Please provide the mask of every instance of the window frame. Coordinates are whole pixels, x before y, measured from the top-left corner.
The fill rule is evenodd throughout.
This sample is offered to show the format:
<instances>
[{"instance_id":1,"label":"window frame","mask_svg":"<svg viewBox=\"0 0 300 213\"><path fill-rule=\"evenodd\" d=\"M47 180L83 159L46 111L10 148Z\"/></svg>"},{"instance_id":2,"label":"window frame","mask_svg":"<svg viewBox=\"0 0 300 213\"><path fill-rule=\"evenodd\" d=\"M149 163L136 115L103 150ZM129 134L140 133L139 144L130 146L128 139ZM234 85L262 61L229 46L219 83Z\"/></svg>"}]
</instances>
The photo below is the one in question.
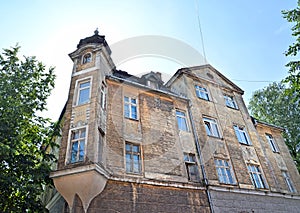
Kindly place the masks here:
<instances>
[{"instance_id":1,"label":"window frame","mask_svg":"<svg viewBox=\"0 0 300 213\"><path fill-rule=\"evenodd\" d=\"M274 153L278 153L280 152L278 147L272 135L267 133L265 133L265 135L269 144L269 145Z\"/></svg>"},{"instance_id":2,"label":"window frame","mask_svg":"<svg viewBox=\"0 0 300 213\"><path fill-rule=\"evenodd\" d=\"M82 57L82 62L83 66L84 64L88 64L88 63L92 62L92 53L90 52L85 53ZM85 56L89 55L89 57L88 58Z\"/></svg>"},{"instance_id":3,"label":"window frame","mask_svg":"<svg viewBox=\"0 0 300 213\"><path fill-rule=\"evenodd\" d=\"M88 127L86 126L81 126L83 127L73 128L75 129L70 129L69 134L68 152L66 153L68 154L67 158L67 162L71 164L73 164L83 162L85 161L86 151L86 146L88 134ZM77 141L78 144L77 149L78 150L79 150L76 155L76 159L74 160L72 160L73 148L73 144L76 143ZM78 143L79 142L82 142L83 139L83 156L81 160L80 156L80 143ZM79 138L73 139L73 135L77 133L74 132L78 132L79 130ZM80 137L81 133L82 135L82 130L85 130L85 133L84 137Z\"/></svg>"},{"instance_id":4,"label":"window frame","mask_svg":"<svg viewBox=\"0 0 300 213\"><path fill-rule=\"evenodd\" d=\"M246 129L246 127L243 127L236 124L233 125L233 127L236 135L236 139L237 138L239 143L241 144L248 145L252 145L252 142L248 133ZM243 140L246 139L246 141Z\"/></svg>"},{"instance_id":5,"label":"window frame","mask_svg":"<svg viewBox=\"0 0 300 213\"><path fill-rule=\"evenodd\" d=\"M194 182L199 182L200 180L200 175L197 163L195 154L189 153L184 153L184 160L186 171L188 176L188 180ZM196 174L192 174L193 171Z\"/></svg>"},{"instance_id":6,"label":"window frame","mask_svg":"<svg viewBox=\"0 0 300 213\"><path fill-rule=\"evenodd\" d=\"M251 164L247 164L248 173L249 173L251 181L254 187L258 189L267 189L267 186L266 181L263 175L262 170L261 170L259 165Z\"/></svg>"},{"instance_id":7,"label":"window frame","mask_svg":"<svg viewBox=\"0 0 300 213\"><path fill-rule=\"evenodd\" d=\"M204 124L205 130L207 134L207 136L218 138L221 138L221 135L217 120L213 118L206 117L202 117L204 118L202 119ZM209 126L205 125L208 124L209 124Z\"/></svg>"},{"instance_id":8,"label":"window frame","mask_svg":"<svg viewBox=\"0 0 300 213\"><path fill-rule=\"evenodd\" d=\"M195 84L195 88L196 96L201 99L208 101L211 101L210 98L209 92L207 88L202 86L196 85Z\"/></svg>"},{"instance_id":9,"label":"window frame","mask_svg":"<svg viewBox=\"0 0 300 213\"><path fill-rule=\"evenodd\" d=\"M136 97L132 97L124 95L123 98L123 105L124 111L123 109L124 115L124 117L129 119L138 120L138 99ZM129 115L127 117L126 106L127 104L128 105L129 113L128 111ZM135 115L136 115L135 117L133 116L134 114L132 111L133 108L135 108ZM135 100L135 103L132 103L132 100ZM128 101L126 101L126 98L128 98Z\"/></svg>"},{"instance_id":10,"label":"window frame","mask_svg":"<svg viewBox=\"0 0 300 213\"><path fill-rule=\"evenodd\" d=\"M107 96L106 98L107 88L106 86L103 82L100 88L100 105L101 109L106 110L106 100Z\"/></svg>"},{"instance_id":11,"label":"window frame","mask_svg":"<svg viewBox=\"0 0 300 213\"><path fill-rule=\"evenodd\" d=\"M218 177L219 183L223 184L227 184L232 185L236 184L236 181L232 167L229 161L229 160L215 158L214 160L216 171Z\"/></svg>"},{"instance_id":12,"label":"window frame","mask_svg":"<svg viewBox=\"0 0 300 213\"><path fill-rule=\"evenodd\" d=\"M178 128L180 131L184 131L188 132L189 130L188 122L187 121L187 117L185 111L177 109L176 110L176 119ZM181 129L181 125L179 125L179 118L183 119L184 120L185 128L186 129ZM183 113L183 115L178 115L178 113Z\"/></svg>"},{"instance_id":13,"label":"window frame","mask_svg":"<svg viewBox=\"0 0 300 213\"><path fill-rule=\"evenodd\" d=\"M225 105L230 108L234 109L238 109L238 106L233 96L232 96L225 94L223 96L225 100Z\"/></svg>"},{"instance_id":14,"label":"window frame","mask_svg":"<svg viewBox=\"0 0 300 213\"><path fill-rule=\"evenodd\" d=\"M77 87L76 92L77 90L76 95L76 103L75 105L77 106L86 104L90 102L91 96L92 82L92 78L90 77L86 78L77 80L76 85L76 89ZM81 91L85 90L88 89L88 98L87 100L83 102L79 102L80 100L81 95ZM87 87L81 88L80 86L85 83L89 83L89 86Z\"/></svg>"},{"instance_id":15,"label":"window frame","mask_svg":"<svg viewBox=\"0 0 300 213\"><path fill-rule=\"evenodd\" d=\"M288 172L286 171L282 171L282 174L286 184L288 188L289 192L294 193L298 192L297 191L292 181Z\"/></svg>"},{"instance_id":16,"label":"window frame","mask_svg":"<svg viewBox=\"0 0 300 213\"><path fill-rule=\"evenodd\" d=\"M134 143L126 141L125 144L125 172L131 174L136 174L141 175L142 173L142 147L140 144L136 143ZM133 156L138 156L138 171L135 171L135 164L134 160L135 160ZM138 151L137 152L133 150L133 147L138 147ZM127 145L130 146L130 150L127 150ZM129 162L127 158L128 154L130 157ZM128 168L128 162L130 164L129 171Z\"/></svg>"}]
</instances>

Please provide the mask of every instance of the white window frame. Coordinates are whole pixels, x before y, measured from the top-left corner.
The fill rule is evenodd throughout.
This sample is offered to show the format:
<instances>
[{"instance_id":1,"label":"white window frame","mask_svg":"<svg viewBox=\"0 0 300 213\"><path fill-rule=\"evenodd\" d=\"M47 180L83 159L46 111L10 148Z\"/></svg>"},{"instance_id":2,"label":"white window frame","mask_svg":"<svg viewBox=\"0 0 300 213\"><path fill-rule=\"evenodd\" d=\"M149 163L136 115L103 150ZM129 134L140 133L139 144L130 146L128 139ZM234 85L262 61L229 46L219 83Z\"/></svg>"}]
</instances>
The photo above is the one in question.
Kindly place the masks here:
<instances>
[{"instance_id":1,"label":"white window frame","mask_svg":"<svg viewBox=\"0 0 300 213\"><path fill-rule=\"evenodd\" d=\"M176 109L176 117L178 129L184 131L189 131L189 129L187 121L186 113L184 111ZM179 119L184 122L184 125L183 126L178 124L180 123L179 120ZM180 113L182 114L179 114ZM182 122L181 123L182 125Z\"/></svg>"},{"instance_id":2,"label":"white window frame","mask_svg":"<svg viewBox=\"0 0 300 213\"><path fill-rule=\"evenodd\" d=\"M230 162L228 160L220 159L216 159L214 160L215 164L216 170L218 177L220 183L227 184L234 184L236 183L234 175Z\"/></svg>"},{"instance_id":3,"label":"white window frame","mask_svg":"<svg viewBox=\"0 0 300 213\"><path fill-rule=\"evenodd\" d=\"M202 99L205 100L210 101L210 98L209 93L207 88L197 85L195 85L195 89L196 95L197 97Z\"/></svg>"},{"instance_id":4,"label":"white window frame","mask_svg":"<svg viewBox=\"0 0 300 213\"><path fill-rule=\"evenodd\" d=\"M200 177L195 154L188 153L184 153L184 160L186 168L187 173L188 175L188 179L189 181L198 182L200 181ZM193 171L196 174L192 174Z\"/></svg>"},{"instance_id":5,"label":"white window frame","mask_svg":"<svg viewBox=\"0 0 300 213\"><path fill-rule=\"evenodd\" d=\"M105 110L106 108L106 95L107 89L105 84L103 82L100 88L100 105L101 109Z\"/></svg>"},{"instance_id":6,"label":"white window frame","mask_svg":"<svg viewBox=\"0 0 300 213\"><path fill-rule=\"evenodd\" d=\"M295 193L297 192L291 179L290 178L290 177L287 171L282 171L282 175L283 175L285 181L288 188L291 193Z\"/></svg>"},{"instance_id":7,"label":"white window frame","mask_svg":"<svg viewBox=\"0 0 300 213\"><path fill-rule=\"evenodd\" d=\"M142 157L141 152L142 154L141 146L140 144L134 143L133 143L126 141L125 144L125 169L126 173L139 174L143 173L142 172ZM136 171L135 167L134 156L137 156L138 160L138 167ZM138 147L138 151L134 151L133 147ZM128 145L130 148L130 150L127 149ZM129 159L126 157L130 156L130 158ZM129 168L128 166L129 164Z\"/></svg>"},{"instance_id":8,"label":"white window frame","mask_svg":"<svg viewBox=\"0 0 300 213\"><path fill-rule=\"evenodd\" d=\"M237 138L239 142L239 143L247 145L252 145L251 139L250 138L247 132L245 127L237 126L239 125L234 125L233 127Z\"/></svg>"},{"instance_id":9,"label":"white window frame","mask_svg":"<svg viewBox=\"0 0 300 213\"><path fill-rule=\"evenodd\" d=\"M85 53L82 57L82 64L86 64L92 62L92 53L90 52ZM91 55L90 56L87 60L86 58L87 55Z\"/></svg>"},{"instance_id":10,"label":"white window frame","mask_svg":"<svg viewBox=\"0 0 300 213\"><path fill-rule=\"evenodd\" d=\"M92 83L92 79L91 77L87 77L87 78L77 80L76 83L76 89L77 87L76 92L77 90L76 95L76 104L74 105L82 105L90 102L91 95ZM79 104L80 96L80 92L85 89L89 89L88 100L84 102L80 103ZM89 82L89 86L88 87L80 88L81 84L87 83L88 82Z\"/></svg>"},{"instance_id":11,"label":"white window frame","mask_svg":"<svg viewBox=\"0 0 300 213\"><path fill-rule=\"evenodd\" d=\"M87 142L88 136L88 126L81 126L83 127L74 128L69 130L68 140L67 155L66 160L66 164L69 163L73 164L74 163L83 162L85 161L86 151ZM75 140L72 140L72 137L74 132L82 130L83 129L85 129L84 150L83 160L79 160L79 157L76 161L72 161L72 151L73 146L72 146ZM80 141L80 138L76 140L76 141Z\"/></svg>"},{"instance_id":12,"label":"white window frame","mask_svg":"<svg viewBox=\"0 0 300 213\"><path fill-rule=\"evenodd\" d=\"M206 132L208 136L217 137L217 138L221 138L221 136L217 121L216 119L205 117L203 117L203 120Z\"/></svg>"},{"instance_id":13,"label":"white window frame","mask_svg":"<svg viewBox=\"0 0 300 213\"><path fill-rule=\"evenodd\" d=\"M277 145L272 135L267 133L265 134L269 144L273 152L278 153L279 153L279 150Z\"/></svg>"},{"instance_id":14,"label":"white window frame","mask_svg":"<svg viewBox=\"0 0 300 213\"><path fill-rule=\"evenodd\" d=\"M237 103L236 102L233 97L234 96L231 96L224 94L225 103L227 107L235 109L238 109Z\"/></svg>"},{"instance_id":15,"label":"white window frame","mask_svg":"<svg viewBox=\"0 0 300 213\"><path fill-rule=\"evenodd\" d=\"M134 97L126 96L125 94L123 101L124 99L124 105L123 103L124 111L124 117L127 118L131 119L138 120L138 99ZM127 114L126 111L126 104L128 107L129 112L128 110L129 115L125 115ZM134 118L133 108L135 108L136 114L136 115ZM132 100L135 100L135 103L132 102ZM127 101L126 102L126 97L129 100Z\"/></svg>"},{"instance_id":16,"label":"white window frame","mask_svg":"<svg viewBox=\"0 0 300 213\"><path fill-rule=\"evenodd\" d=\"M261 170L259 166L257 165L252 164L248 164L247 166L250 176L252 183L255 187L256 188L260 189L267 188L267 186Z\"/></svg>"}]
</instances>

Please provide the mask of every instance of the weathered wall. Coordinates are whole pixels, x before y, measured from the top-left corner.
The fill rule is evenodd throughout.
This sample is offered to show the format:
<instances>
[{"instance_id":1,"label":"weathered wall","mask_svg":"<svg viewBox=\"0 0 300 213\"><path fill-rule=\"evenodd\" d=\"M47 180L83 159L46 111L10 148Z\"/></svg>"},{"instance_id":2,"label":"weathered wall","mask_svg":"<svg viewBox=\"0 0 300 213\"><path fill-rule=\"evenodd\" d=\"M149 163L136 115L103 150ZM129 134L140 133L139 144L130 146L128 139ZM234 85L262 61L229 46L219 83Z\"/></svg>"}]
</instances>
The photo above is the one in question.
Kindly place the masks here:
<instances>
[{"instance_id":1,"label":"weathered wall","mask_svg":"<svg viewBox=\"0 0 300 213\"><path fill-rule=\"evenodd\" d=\"M300 208L300 200L288 198L285 198L284 195L278 196L270 196L267 194L260 194L262 195L248 193L248 194L237 193L233 192L211 191L211 197L213 202L214 208L215 213L230 213L234 212L239 213L257 213L261 212L268 213L281 213L285 212L294 213L298 213Z\"/></svg>"},{"instance_id":2,"label":"weathered wall","mask_svg":"<svg viewBox=\"0 0 300 213\"><path fill-rule=\"evenodd\" d=\"M210 212L206 194L204 190L197 190L183 189L171 187L161 187L157 186L125 182L109 181L103 192L92 201L88 210L89 213L94 213L103 212L112 213L117 212L122 213L137 212L144 213L156 213L160 212L163 213L186 212L192 213L193 212Z\"/></svg>"}]
</instances>

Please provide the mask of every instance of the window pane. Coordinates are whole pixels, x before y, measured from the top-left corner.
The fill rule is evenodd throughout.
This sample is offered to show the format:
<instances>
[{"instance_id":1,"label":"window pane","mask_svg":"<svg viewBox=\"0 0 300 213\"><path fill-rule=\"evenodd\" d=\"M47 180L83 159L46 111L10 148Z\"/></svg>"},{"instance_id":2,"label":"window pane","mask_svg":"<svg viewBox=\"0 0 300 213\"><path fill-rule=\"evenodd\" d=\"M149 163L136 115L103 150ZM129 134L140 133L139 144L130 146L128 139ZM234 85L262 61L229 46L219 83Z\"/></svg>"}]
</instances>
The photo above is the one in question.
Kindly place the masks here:
<instances>
[{"instance_id":1,"label":"window pane","mask_svg":"<svg viewBox=\"0 0 300 213\"><path fill-rule=\"evenodd\" d=\"M131 103L136 104L136 99L133 99L132 97L131 102Z\"/></svg>"},{"instance_id":2,"label":"window pane","mask_svg":"<svg viewBox=\"0 0 300 213\"><path fill-rule=\"evenodd\" d=\"M210 123L205 121L205 127L207 134L208 135L212 135L210 124Z\"/></svg>"},{"instance_id":3,"label":"window pane","mask_svg":"<svg viewBox=\"0 0 300 213\"><path fill-rule=\"evenodd\" d=\"M132 147L132 151L135 152L139 152L139 146L137 146L133 145Z\"/></svg>"},{"instance_id":4,"label":"window pane","mask_svg":"<svg viewBox=\"0 0 300 213\"><path fill-rule=\"evenodd\" d=\"M79 95L79 97L78 104L82 104L88 102L89 100L89 88L85 89L80 90Z\"/></svg>"},{"instance_id":5,"label":"window pane","mask_svg":"<svg viewBox=\"0 0 300 213\"><path fill-rule=\"evenodd\" d=\"M131 145L130 144L126 144L126 151L131 151Z\"/></svg>"},{"instance_id":6,"label":"window pane","mask_svg":"<svg viewBox=\"0 0 300 213\"><path fill-rule=\"evenodd\" d=\"M82 129L80 138L85 138L85 130L83 130Z\"/></svg>"},{"instance_id":7,"label":"window pane","mask_svg":"<svg viewBox=\"0 0 300 213\"><path fill-rule=\"evenodd\" d=\"M126 104L124 106L124 111L125 117L129 117L128 118L130 117L130 113L129 106L130 105Z\"/></svg>"},{"instance_id":8,"label":"window pane","mask_svg":"<svg viewBox=\"0 0 300 213\"><path fill-rule=\"evenodd\" d=\"M125 102L129 102L129 98L125 96L124 95L124 100Z\"/></svg>"},{"instance_id":9,"label":"window pane","mask_svg":"<svg viewBox=\"0 0 300 213\"><path fill-rule=\"evenodd\" d=\"M137 110L136 106L131 106L131 110L132 116L130 117L136 119L137 117Z\"/></svg>"},{"instance_id":10,"label":"window pane","mask_svg":"<svg viewBox=\"0 0 300 213\"><path fill-rule=\"evenodd\" d=\"M78 146L78 142L74 142L72 145L71 160L71 162L76 162L77 160Z\"/></svg>"},{"instance_id":11,"label":"window pane","mask_svg":"<svg viewBox=\"0 0 300 213\"><path fill-rule=\"evenodd\" d=\"M218 129L216 124L212 124L213 137L214 136L219 137L219 134Z\"/></svg>"},{"instance_id":12,"label":"window pane","mask_svg":"<svg viewBox=\"0 0 300 213\"><path fill-rule=\"evenodd\" d=\"M79 161L83 161L84 157L84 140L80 142L79 158Z\"/></svg>"},{"instance_id":13,"label":"window pane","mask_svg":"<svg viewBox=\"0 0 300 213\"><path fill-rule=\"evenodd\" d=\"M90 82L88 81L89 82L81 83L80 84L80 88L90 87L88 86L90 86Z\"/></svg>"}]
</instances>

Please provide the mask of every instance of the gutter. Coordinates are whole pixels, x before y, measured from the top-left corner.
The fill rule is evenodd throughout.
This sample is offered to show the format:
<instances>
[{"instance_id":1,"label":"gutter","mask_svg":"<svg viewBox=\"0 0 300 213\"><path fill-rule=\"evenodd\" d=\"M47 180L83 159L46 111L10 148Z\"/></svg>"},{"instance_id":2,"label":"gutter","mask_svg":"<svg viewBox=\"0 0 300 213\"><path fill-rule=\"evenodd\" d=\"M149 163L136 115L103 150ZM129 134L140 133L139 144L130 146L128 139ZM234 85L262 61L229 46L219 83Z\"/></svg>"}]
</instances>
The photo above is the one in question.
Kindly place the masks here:
<instances>
[{"instance_id":1,"label":"gutter","mask_svg":"<svg viewBox=\"0 0 300 213\"><path fill-rule=\"evenodd\" d=\"M210 192L209 190L209 186L208 179L206 174L205 169L203 162L203 158L201 152L201 148L199 142L198 137L195 126L193 118L191 109L192 105L191 106L191 102L189 99L188 104L188 113L190 118L193 134L197 151L198 157L199 155L199 159L200 167L202 172L205 188L206 186L206 191L210 208L211 212L214 213L213 205Z\"/></svg>"}]
</instances>

